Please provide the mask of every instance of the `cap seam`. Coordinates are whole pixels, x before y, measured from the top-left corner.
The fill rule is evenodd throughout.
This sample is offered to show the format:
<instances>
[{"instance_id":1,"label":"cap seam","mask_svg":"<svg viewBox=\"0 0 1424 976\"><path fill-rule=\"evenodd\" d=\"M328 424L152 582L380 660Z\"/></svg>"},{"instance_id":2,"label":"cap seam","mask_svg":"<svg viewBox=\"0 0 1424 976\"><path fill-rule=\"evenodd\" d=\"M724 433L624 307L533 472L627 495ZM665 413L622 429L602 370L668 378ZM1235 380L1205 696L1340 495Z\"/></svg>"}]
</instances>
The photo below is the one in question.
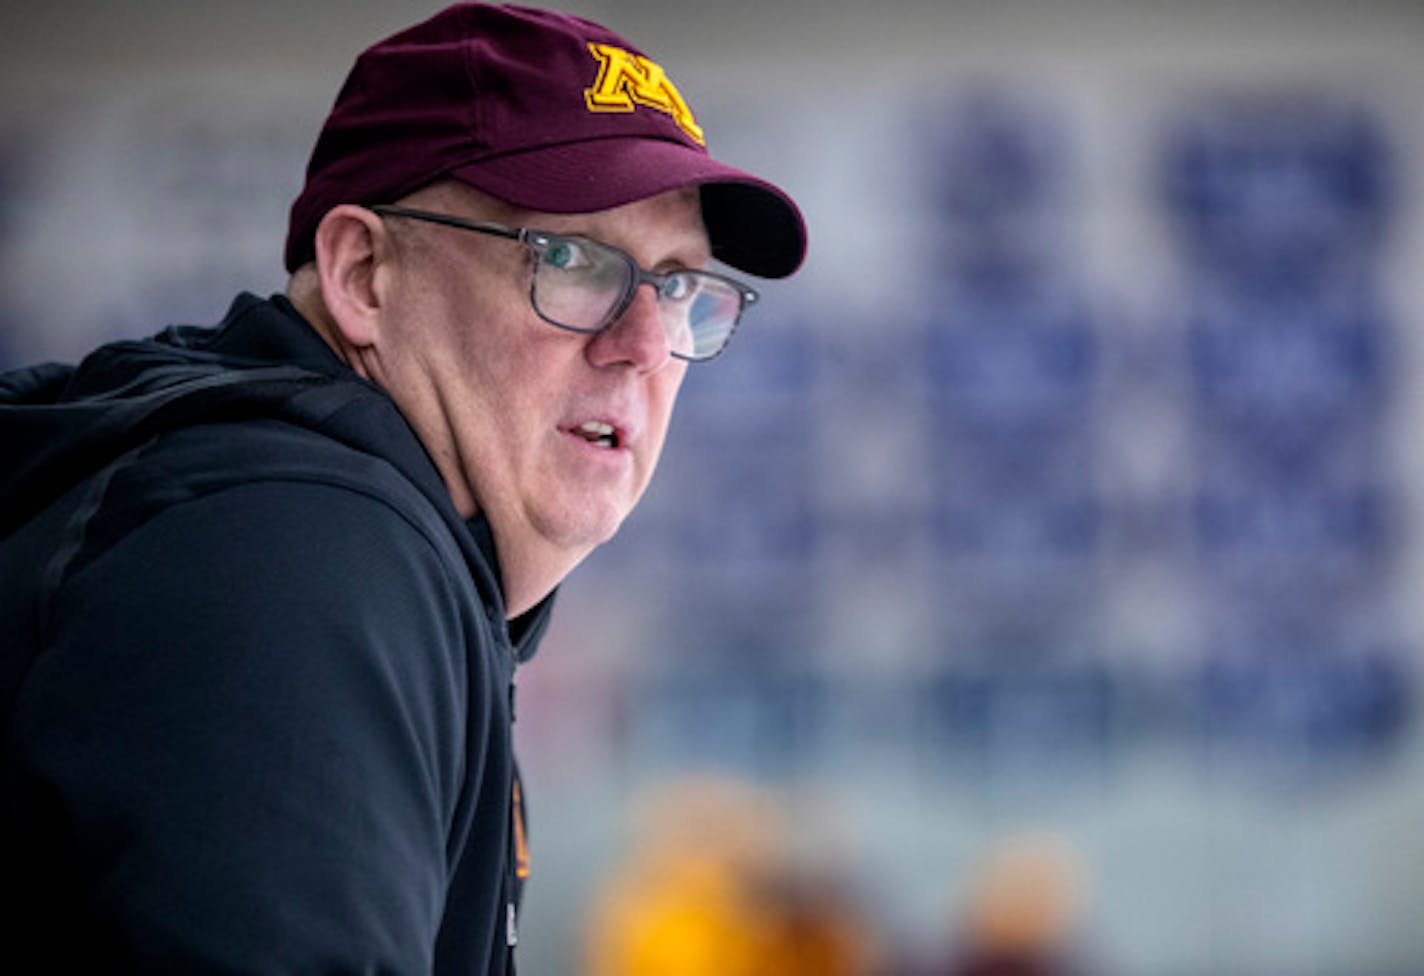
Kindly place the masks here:
<instances>
[{"instance_id":1,"label":"cap seam","mask_svg":"<svg viewBox=\"0 0 1424 976\"><path fill-rule=\"evenodd\" d=\"M476 134L486 131L487 120L484 115L485 100L478 96L482 90L480 72L476 60L477 42L464 45L463 69L469 93L465 114L467 138L475 138ZM459 11L460 25L466 37L474 38L476 26L472 21L475 11L471 8L464 8ZM485 141L479 137L478 142Z\"/></svg>"},{"instance_id":2,"label":"cap seam","mask_svg":"<svg viewBox=\"0 0 1424 976\"><path fill-rule=\"evenodd\" d=\"M696 155L711 158L708 154L692 147L682 140L663 135L611 133L603 135L578 137L524 146L491 153L486 151L475 153L449 168L446 172L451 172L457 168L485 162L490 162L531 152L540 152L561 147L613 141L628 141L639 142L656 141L683 148Z\"/></svg>"}]
</instances>

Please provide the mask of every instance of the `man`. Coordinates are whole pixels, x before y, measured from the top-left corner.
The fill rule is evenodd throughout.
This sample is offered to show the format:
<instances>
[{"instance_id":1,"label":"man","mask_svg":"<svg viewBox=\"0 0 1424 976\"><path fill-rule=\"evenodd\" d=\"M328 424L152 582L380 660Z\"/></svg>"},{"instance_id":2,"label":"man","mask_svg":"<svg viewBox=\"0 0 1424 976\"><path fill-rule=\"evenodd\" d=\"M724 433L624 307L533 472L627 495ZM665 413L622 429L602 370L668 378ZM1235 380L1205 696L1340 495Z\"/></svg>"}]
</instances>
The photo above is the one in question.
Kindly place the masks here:
<instances>
[{"instance_id":1,"label":"man","mask_svg":"<svg viewBox=\"0 0 1424 976\"><path fill-rule=\"evenodd\" d=\"M709 158L696 119L664 70L612 32L577 17L465 3L372 47L355 64L318 141L289 225L287 296L240 296L217 329L173 327L152 340L104 346L75 368L43 366L0 378L0 709L6 733L0 808L11 958L33 948L51 971L472 973L509 971L527 855L510 736L514 665L535 651L559 580L620 525L652 476L686 364L720 353L753 291L704 267L711 257L761 277L788 276L804 257L804 228L797 208L779 189Z\"/></svg>"}]
</instances>

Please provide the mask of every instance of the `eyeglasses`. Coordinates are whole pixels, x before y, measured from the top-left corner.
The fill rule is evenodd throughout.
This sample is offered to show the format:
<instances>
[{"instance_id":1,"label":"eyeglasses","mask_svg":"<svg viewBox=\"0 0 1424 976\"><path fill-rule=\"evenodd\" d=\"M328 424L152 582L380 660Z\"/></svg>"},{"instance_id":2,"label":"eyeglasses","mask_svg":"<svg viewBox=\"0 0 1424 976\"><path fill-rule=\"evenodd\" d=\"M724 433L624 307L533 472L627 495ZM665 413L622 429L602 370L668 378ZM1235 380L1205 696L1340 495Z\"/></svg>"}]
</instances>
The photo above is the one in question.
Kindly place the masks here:
<instances>
[{"instance_id":1,"label":"eyeglasses","mask_svg":"<svg viewBox=\"0 0 1424 976\"><path fill-rule=\"evenodd\" d=\"M466 220L452 215L388 205L374 205L367 208L382 216L414 219L518 241L528 247L534 257L530 289L531 304L542 320L565 330L593 334L610 326L627 310L642 283L652 285L656 293L658 310L673 356L693 362L712 359L726 347L744 309L758 299L758 292L728 277L702 270L680 269L662 275L642 269L630 255L610 245L587 238Z\"/></svg>"}]
</instances>

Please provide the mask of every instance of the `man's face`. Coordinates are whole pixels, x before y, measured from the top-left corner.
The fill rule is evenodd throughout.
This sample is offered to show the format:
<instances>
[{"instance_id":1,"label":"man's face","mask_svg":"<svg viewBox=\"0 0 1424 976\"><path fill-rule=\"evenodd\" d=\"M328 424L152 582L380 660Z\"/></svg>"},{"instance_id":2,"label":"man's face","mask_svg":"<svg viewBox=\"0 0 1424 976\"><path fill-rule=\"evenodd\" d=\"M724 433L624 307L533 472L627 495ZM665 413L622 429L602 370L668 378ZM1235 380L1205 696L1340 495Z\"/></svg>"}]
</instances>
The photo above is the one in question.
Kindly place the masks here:
<instances>
[{"instance_id":1,"label":"man's face","mask_svg":"<svg viewBox=\"0 0 1424 976\"><path fill-rule=\"evenodd\" d=\"M394 397L435 460L462 515L482 511L490 521L506 574L512 561L563 555L570 568L594 547L611 537L644 491L657 463L686 364L671 357L651 287L641 287L626 312L602 333L584 334L561 330L540 319L530 303L531 253L519 242L394 217L399 269L387 315L392 341L381 354L379 381ZM619 247L652 271L703 266L711 255L695 191L677 191L590 215L556 215L518 211L448 183L410 196L404 204L474 219L588 237Z\"/></svg>"}]
</instances>

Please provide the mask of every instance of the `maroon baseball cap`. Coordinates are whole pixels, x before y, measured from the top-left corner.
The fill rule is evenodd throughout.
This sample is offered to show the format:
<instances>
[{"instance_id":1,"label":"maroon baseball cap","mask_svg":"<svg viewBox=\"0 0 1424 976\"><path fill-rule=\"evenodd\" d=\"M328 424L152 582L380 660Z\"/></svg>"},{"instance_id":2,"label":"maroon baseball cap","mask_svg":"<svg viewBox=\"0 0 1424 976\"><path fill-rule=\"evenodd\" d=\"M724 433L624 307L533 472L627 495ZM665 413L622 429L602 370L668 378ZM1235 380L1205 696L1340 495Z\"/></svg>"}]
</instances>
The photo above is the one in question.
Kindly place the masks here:
<instances>
[{"instance_id":1,"label":"maroon baseball cap","mask_svg":"<svg viewBox=\"0 0 1424 976\"><path fill-rule=\"evenodd\" d=\"M315 227L331 208L342 203L388 203L442 178L454 178L517 207L552 213L584 213L611 208L684 186L699 186L704 220L716 259L752 274L773 279L793 274L803 260L807 238L801 212L787 194L770 183L711 159L695 117L663 68L621 37L588 20L556 12L504 5L462 2L371 47L359 57L344 83L312 153L304 188L292 205L285 256L288 271L313 258Z\"/></svg>"}]
</instances>

